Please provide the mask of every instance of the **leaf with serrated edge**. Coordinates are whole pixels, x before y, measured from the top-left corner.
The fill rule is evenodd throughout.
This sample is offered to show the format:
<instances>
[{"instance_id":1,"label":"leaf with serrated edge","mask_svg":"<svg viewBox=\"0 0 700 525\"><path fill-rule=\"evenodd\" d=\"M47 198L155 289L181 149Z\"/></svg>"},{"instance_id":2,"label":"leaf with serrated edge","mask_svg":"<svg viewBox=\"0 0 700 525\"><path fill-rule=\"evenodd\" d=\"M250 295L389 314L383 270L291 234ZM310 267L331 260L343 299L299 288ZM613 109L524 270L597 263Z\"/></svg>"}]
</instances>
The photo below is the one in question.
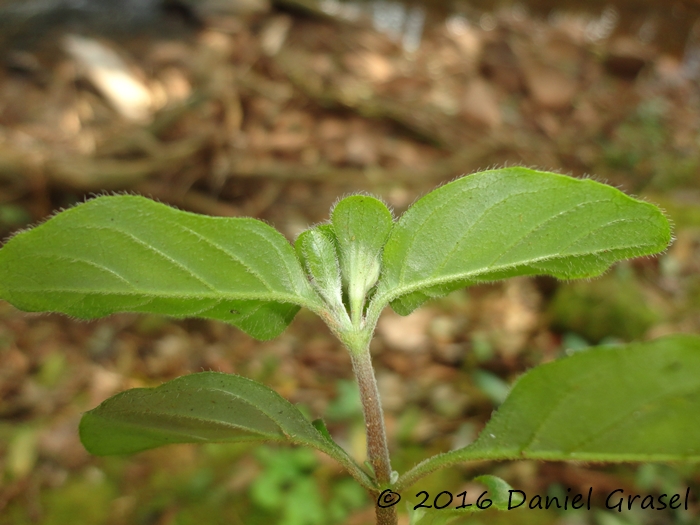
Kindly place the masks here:
<instances>
[{"instance_id":1,"label":"leaf with serrated edge","mask_svg":"<svg viewBox=\"0 0 700 525\"><path fill-rule=\"evenodd\" d=\"M609 186L590 180L581 180L561 175L520 168L506 168L479 173L458 179L426 195L407 210L394 226L383 252L383 267L375 302L381 305L390 301L399 314L407 314L427 299L476 282L498 280L521 275L549 275L562 279L598 276L617 260L657 253L665 249L671 238L669 222L655 206L636 200Z\"/></svg>"},{"instance_id":2,"label":"leaf with serrated edge","mask_svg":"<svg viewBox=\"0 0 700 525\"><path fill-rule=\"evenodd\" d=\"M313 447L326 453L340 462L365 486L372 486L371 481L340 447L331 440L329 434L322 434L305 418L297 408L268 387L244 377L216 372L203 372L178 378L154 388L141 388L128 390L114 396L83 415L80 426L81 442L90 453L100 455L129 454L173 443L231 442L254 441L284 441Z\"/></svg>"},{"instance_id":3,"label":"leaf with serrated edge","mask_svg":"<svg viewBox=\"0 0 700 525\"><path fill-rule=\"evenodd\" d=\"M0 296L24 311L57 311L87 320L118 312L156 313L178 317L197 317L221 320L237 326L256 338L267 339L277 336L289 323L301 305L316 309L320 300L311 287L300 266L292 247L280 233L264 223L255 219L210 217L183 212L139 196L103 196L60 213L42 225L13 237L0 251Z\"/></svg>"},{"instance_id":4,"label":"leaf with serrated edge","mask_svg":"<svg viewBox=\"0 0 700 525\"><path fill-rule=\"evenodd\" d=\"M617 346L596 347L538 367L528 372L516 383L508 397L472 445L428 459L401 477L396 490L408 486L429 472L465 461L478 460L530 459L620 462L631 461L700 461L700 336L675 335L648 342Z\"/></svg>"}]
</instances>

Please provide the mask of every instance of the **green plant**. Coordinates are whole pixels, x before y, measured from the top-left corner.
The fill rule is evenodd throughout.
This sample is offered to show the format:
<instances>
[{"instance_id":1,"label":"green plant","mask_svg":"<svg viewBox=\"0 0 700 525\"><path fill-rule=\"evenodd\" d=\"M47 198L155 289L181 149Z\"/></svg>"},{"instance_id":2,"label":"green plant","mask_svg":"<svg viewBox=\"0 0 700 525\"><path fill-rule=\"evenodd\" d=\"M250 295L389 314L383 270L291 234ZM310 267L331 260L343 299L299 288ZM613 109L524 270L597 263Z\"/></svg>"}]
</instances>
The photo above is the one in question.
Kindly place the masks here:
<instances>
[{"instance_id":1,"label":"green plant","mask_svg":"<svg viewBox=\"0 0 700 525\"><path fill-rule=\"evenodd\" d=\"M367 431L368 469L356 463L332 438L321 420L310 423L296 407L265 386L239 376L207 372L182 377L151 389L134 389L116 395L84 415L80 427L81 441L90 452L100 455L132 453L173 442L278 441L313 447L336 459L375 499L377 524L396 524L396 507L389 505L399 492L434 470L466 461L529 458L556 460L634 461L700 459L699 340L687 335L621 347L598 347L534 369L523 376L474 444L427 459L401 476L392 470L369 346L380 313L388 305L405 316L427 300L473 284L525 275L549 275L562 279L588 278L601 274L616 260L659 253L671 240L669 223L657 208L597 182L519 168L485 171L456 180L424 196L396 221L382 201L361 194L345 198L333 208L330 221L301 233L293 248L282 235L261 221L247 218L212 218L182 212L137 196L102 196L63 212L38 227L13 237L0 251L0 296L25 311L57 311L86 320L123 311L214 319L233 324L257 339L272 339L284 330L301 306L316 312L348 349L360 390ZM493 491L496 508L503 502L504 483L487 476L482 481Z\"/></svg>"}]
</instances>

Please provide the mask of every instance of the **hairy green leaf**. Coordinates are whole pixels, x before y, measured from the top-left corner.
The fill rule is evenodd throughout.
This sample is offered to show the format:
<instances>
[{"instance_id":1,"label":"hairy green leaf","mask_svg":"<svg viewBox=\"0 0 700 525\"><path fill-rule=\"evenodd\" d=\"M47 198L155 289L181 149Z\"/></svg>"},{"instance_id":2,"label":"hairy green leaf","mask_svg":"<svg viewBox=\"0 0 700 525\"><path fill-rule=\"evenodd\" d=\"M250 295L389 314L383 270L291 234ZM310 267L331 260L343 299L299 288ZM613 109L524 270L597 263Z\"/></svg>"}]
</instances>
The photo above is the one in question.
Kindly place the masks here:
<instances>
[{"instance_id":1,"label":"hairy green leaf","mask_svg":"<svg viewBox=\"0 0 700 525\"><path fill-rule=\"evenodd\" d=\"M148 312L180 317L199 317L221 320L237 326L256 338L267 339L278 335L291 321L300 306L315 307L319 300L303 272L292 247L280 233L256 219L207 217L180 211L142 197L132 196L106 196L94 199L63 212L38 227L15 236L0 251L0 296L24 311L55 311L87 319L95 318L117 312Z\"/></svg>"},{"instance_id":2,"label":"hairy green leaf","mask_svg":"<svg viewBox=\"0 0 700 525\"><path fill-rule=\"evenodd\" d=\"M465 451L467 455L481 451L501 457L535 457L545 459L576 459L596 461L655 461L689 459L700 459L700 337L687 335L664 337L652 342L631 344L625 347L609 346L579 352L573 356L535 368L517 382L511 394L481 434L479 440Z\"/></svg>"},{"instance_id":3,"label":"hairy green leaf","mask_svg":"<svg viewBox=\"0 0 700 525\"><path fill-rule=\"evenodd\" d=\"M246 378L234 375L215 372L203 372L178 378L154 388L137 388L117 394L94 409L84 414L80 424L81 442L90 453L100 455L129 454L173 443L231 442L256 441L288 441L294 444L311 446L328 454L340 462L365 486L373 485L364 473L330 437L327 431L321 432L301 414L297 408L268 387Z\"/></svg>"},{"instance_id":4,"label":"hairy green leaf","mask_svg":"<svg viewBox=\"0 0 700 525\"><path fill-rule=\"evenodd\" d=\"M362 195L355 195L341 200L332 210L331 221L338 245L343 283L347 290L351 310L357 318L361 315L366 293L375 285L380 274L382 249L393 227L392 215L384 203L373 197Z\"/></svg>"},{"instance_id":5,"label":"hairy green leaf","mask_svg":"<svg viewBox=\"0 0 700 525\"><path fill-rule=\"evenodd\" d=\"M537 459L621 462L626 461L670 461L685 460L700 461L700 337L688 335L675 335L649 342L617 346L604 346L581 351L569 357L537 367L524 375L472 445L430 459L416 467L399 480L398 487L406 487L420 477L436 469L469 460Z\"/></svg>"},{"instance_id":6,"label":"hairy green leaf","mask_svg":"<svg viewBox=\"0 0 700 525\"><path fill-rule=\"evenodd\" d=\"M342 296L342 285L335 240L328 224L303 231L296 240L295 247L298 256L310 276L317 291L326 302L338 315L345 312Z\"/></svg>"},{"instance_id":7,"label":"hairy green leaf","mask_svg":"<svg viewBox=\"0 0 700 525\"><path fill-rule=\"evenodd\" d=\"M338 243L343 274L343 278L348 282L355 276L361 276L365 279L358 279L370 288L376 281L378 277L381 251L392 229L393 221L391 213L383 202L373 197L364 195L354 195L338 202L333 209L331 217L332 226Z\"/></svg>"},{"instance_id":8,"label":"hairy green leaf","mask_svg":"<svg viewBox=\"0 0 700 525\"><path fill-rule=\"evenodd\" d=\"M521 168L507 168L484 172L461 178L428 194L416 202L396 223L384 248L382 277L378 286L377 301L389 301L397 312L405 315L428 299L477 282L497 280L520 275L546 274L562 279L598 276L617 260L657 253L665 249L671 238L669 222L655 206L634 199L611 187L597 182Z\"/></svg>"}]
</instances>

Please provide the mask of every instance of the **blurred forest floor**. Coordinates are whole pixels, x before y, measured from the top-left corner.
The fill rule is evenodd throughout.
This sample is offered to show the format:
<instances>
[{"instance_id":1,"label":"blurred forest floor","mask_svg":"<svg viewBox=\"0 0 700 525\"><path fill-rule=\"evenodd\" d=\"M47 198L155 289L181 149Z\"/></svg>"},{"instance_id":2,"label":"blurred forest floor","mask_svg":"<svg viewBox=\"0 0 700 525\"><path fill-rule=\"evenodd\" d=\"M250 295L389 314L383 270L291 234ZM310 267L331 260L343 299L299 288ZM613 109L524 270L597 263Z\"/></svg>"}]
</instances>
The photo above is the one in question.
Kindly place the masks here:
<instances>
[{"instance_id":1,"label":"blurred forest floor","mask_svg":"<svg viewBox=\"0 0 700 525\"><path fill-rule=\"evenodd\" d=\"M470 443L515 379L528 368L598 343L647 339L674 332L698 332L700 317L700 4L690 2L663 3L672 25L657 23L655 17L630 18L610 5L579 14L551 9L547 17L519 5L487 11L461 5L448 13L385 1L368 4L246 1L205 1L193 9L182 3L113 22L48 15L2 25L16 15L0 2L0 227L3 237L98 192L133 191L199 214L260 217L292 239L309 225L327 219L330 206L341 196L360 191L380 195L399 215L420 195L455 176L494 166L523 165L602 180L663 206L675 224L675 243L664 256L630 261L592 282L558 283L550 279L517 279L455 293L404 318L385 312L372 347L396 469L402 472L427 455ZM76 433L81 413L125 388L154 385L186 373L209 369L237 373L266 383L314 417L325 418L334 437L361 460L365 441L360 408L348 357L320 320L303 310L282 337L262 344L226 325L198 320L179 321L123 314L87 324L55 315L24 315L3 302L0 306L0 524L208 525L274 523L293 525L372 523L371 501L331 461L306 450L236 446L175 446L126 458L93 458L84 451ZM695 497L688 512L524 511L485 514L463 521L472 524L641 525L698 523L700 516L700 469L684 465L612 466L526 462L466 465L424 480L414 490L461 492L478 473L495 473L529 494L624 490L643 493L684 492L689 485Z\"/></svg>"}]
</instances>

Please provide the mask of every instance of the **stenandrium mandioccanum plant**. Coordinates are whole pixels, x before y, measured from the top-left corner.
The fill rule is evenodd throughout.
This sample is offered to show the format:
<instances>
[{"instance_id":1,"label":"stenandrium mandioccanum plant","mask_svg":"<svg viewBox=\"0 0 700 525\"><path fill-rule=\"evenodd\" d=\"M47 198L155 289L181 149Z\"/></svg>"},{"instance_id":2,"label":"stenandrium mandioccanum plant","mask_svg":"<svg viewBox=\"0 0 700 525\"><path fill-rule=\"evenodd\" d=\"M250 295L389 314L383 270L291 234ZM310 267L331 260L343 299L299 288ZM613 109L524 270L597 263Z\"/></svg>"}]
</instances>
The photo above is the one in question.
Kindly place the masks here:
<instances>
[{"instance_id":1,"label":"stenandrium mandioccanum plant","mask_svg":"<svg viewBox=\"0 0 700 525\"><path fill-rule=\"evenodd\" d=\"M533 459L595 461L700 460L700 343L697 337L677 335L645 343L595 348L536 368L523 376L473 444L427 459L401 475L392 470L380 401L368 347L381 312L387 305L404 316L426 301L474 284L527 275L548 275L565 280L598 276L617 260L660 253L671 241L670 225L659 209L601 183L521 168L505 168L478 173L455 180L420 198L397 220L380 200L360 194L343 199L333 208L329 221L301 233L293 248L282 235L264 222L249 218L215 218L183 212L138 196L101 196L62 212L38 227L15 235L0 251L0 296L22 310L60 312L86 320L121 312L138 312L219 320L234 325L261 341L281 334L302 306L318 314L347 348L359 386L366 426L368 466L363 468L335 443L321 420L309 422L297 408L268 387L237 375L209 372L187 375L157 387L128 390L111 398L82 416L80 438L90 453L101 455L132 453L172 443L277 441L312 447L332 456L375 499L377 524L396 525L399 493L434 470L471 460ZM493 494L487 506L501 507L507 485L496 477L481 477ZM476 507L440 510L445 519Z\"/></svg>"}]
</instances>

